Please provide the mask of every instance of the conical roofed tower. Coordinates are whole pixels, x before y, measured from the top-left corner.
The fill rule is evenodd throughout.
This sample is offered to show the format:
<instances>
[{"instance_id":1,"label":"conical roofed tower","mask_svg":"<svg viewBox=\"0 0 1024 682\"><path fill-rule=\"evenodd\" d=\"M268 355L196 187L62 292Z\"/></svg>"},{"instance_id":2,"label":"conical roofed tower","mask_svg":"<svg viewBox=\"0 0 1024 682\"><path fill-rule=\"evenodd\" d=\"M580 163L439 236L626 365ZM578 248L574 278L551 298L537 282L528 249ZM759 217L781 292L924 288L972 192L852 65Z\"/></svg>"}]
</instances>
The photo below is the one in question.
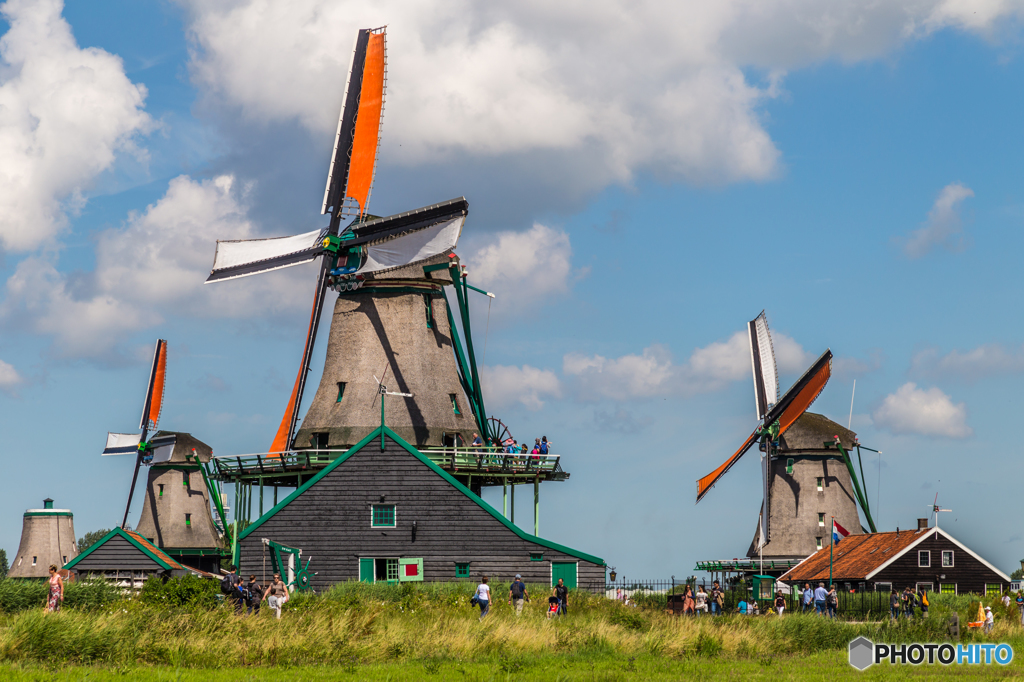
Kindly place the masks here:
<instances>
[{"instance_id":1,"label":"conical roofed tower","mask_svg":"<svg viewBox=\"0 0 1024 682\"><path fill-rule=\"evenodd\" d=\"M27 509L23 517L23 530L18 550L7 576L11 578L44 578L49 576L48 570L50 565L55 565L59 568L78 555L72 513L69 509L54 509L52 499L46 498L42 509Z\"/></svg>"},{"instance_id":2,"label":"conical roofed tower","mask_svg":"<svg viewBox=\"0 0 1024 682\"><path fill-rule=\"evenodd\" d=\"M857 437L855 433L820 414L806 412L780 437L778 449L771 459L769 470L770 522L771 534L760 555L767 559L803 559L830 543L832 517L851 534L861 533L861 525L852 478L841 453L834 447L825 447L838 436L841 444L848 451L854 449ZM758 558L757 542L760 529L759 524L748 552L748 557Z\"/></svg>"},{"instance_id":3,"label":"conical roofed tower","mask_svg":"<svg viewBox=\"0 0 1024 682\"><path fill-rule=\"evenodd\" d=\"M458 264L458 258L444 254L421 263L369 276L360 289L340 292L334 307L324 371L317 391L295 439L296 447L348 449L381 425L381 399L388 401L384 404L386 425L415 447L472 443L473 432L482 433L459 378L447 300L441 286L452 283L448 269L430 270L430 265ZM411 397L380 396L378 380L390 391L409 393Z\"/></svg>"},{"instance_id":4,"label":"conical roofed tower","mask_svg":"<svg viewBox=\"0 0 1024 682\"><path fill-rule=\"evenodd\" d=\"M155 437L175 435L175 441L169 457L158 462L154 459L149 468L145 499L141 516L136 531L178 562L191 567L216 572L224 543L213 520L210 497L200 464L209 462L213 449L189 434L160 431Z\"/></svg>"}]
</instances>

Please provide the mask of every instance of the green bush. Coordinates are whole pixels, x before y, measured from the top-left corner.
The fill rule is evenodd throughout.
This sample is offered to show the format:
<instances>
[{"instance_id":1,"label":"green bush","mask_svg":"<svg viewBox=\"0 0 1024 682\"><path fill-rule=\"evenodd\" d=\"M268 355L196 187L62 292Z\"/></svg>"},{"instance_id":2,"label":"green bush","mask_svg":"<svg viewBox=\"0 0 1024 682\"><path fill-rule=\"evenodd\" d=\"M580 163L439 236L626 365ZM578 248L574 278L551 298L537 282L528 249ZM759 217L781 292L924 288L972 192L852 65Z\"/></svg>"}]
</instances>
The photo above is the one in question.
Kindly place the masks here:
<instances>
[{"instance_id":1,"label":"green bush","mask_svg":"<svg viewBox=\"0 0 1024 682\"><path fill-rule=\"evenodd\" d=\"M215 608L219 602L220 586L219 581L189 574L184 576L172 578L165 582L157 577L152 577L146 581L140 593L140 599L146 604L170 607L199 608Z\"/></svg>"},{"instance_id":2,"label":"green bush","mask_svg":"<svg viewBox=\"0 0 1024 682\"><path fill-rule=\"evenodd\" d=\"M0 611L10 613L45 607L48 594L48 582L43 579L8 579L0 580ZM122 594L119 588L105 581L95 580L91 581L77 581L65 583L64 600L62 608L83 609L96 609L107 605L122 598Z\"/></svg>"}]
</instances>

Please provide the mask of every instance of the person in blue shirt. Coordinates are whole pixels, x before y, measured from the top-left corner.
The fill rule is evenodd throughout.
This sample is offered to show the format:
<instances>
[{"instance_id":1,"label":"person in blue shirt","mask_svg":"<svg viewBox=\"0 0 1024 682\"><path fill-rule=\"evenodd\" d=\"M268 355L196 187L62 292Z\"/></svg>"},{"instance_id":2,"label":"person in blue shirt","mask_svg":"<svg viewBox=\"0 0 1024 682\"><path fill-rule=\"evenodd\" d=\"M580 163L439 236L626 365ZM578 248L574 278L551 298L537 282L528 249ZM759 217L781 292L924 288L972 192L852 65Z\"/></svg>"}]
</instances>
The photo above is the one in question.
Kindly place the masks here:
<instances>
[{"instance_id":1,"label":"person in blue shirt","mask_svg":"<svg viewBox=\"0 0 1024 682\"><path fill-rule=\"evenodd\" d=\"M816 613L823 615L826 613L826 605L828 593L824 586L824 582L819 582L819 586L814 592L814 604Z\"/></svg>"},{"instance_id":2,"label":"person in blue shirt","mask_svg":"<svg viewBox=\"0 0 1024 682\"><path fill-rule=\"evenodd\" d=\"M544 435L541 440L539 450L540 448L540 454L545 455L549 454L550 448L550 444Z\"/></svg>"},{"instance_id":3,"label":"person in blue shirt","mask_svg":"<svg viewBox=\"0 0 1024 682\"><path fill-rule=\"evenodd\" d=\"M813 590L811 588L810 583L805 582L803 591L802 612L805 613L811 609L813 604L814 594Z\"/></svg>"}]
</instances>

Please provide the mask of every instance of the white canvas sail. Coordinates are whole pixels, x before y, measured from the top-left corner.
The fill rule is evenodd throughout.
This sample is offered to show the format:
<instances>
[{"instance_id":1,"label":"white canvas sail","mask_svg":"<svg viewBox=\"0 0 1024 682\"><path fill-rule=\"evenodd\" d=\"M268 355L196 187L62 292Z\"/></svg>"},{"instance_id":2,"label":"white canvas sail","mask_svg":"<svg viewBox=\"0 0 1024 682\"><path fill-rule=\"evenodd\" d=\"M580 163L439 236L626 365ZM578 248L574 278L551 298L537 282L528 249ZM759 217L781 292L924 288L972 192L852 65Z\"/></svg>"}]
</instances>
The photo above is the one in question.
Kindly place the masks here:
<instances>
[{"instance_id":1,"label":"white canvas sail","mask_svg":"<svg viewBox=\"0 0 1024 682\"><path fill-rule=\"evenodd\" d=\"M138 451L138 447L141 441L141 434L108 433L105 447L102 453L104 455L116 455L133 453Z\"/></svg>"},{"instance_id":2,"label":"white canvas sail","mask_svg":"<svg viewBox=\"0 0 1024 682\"><path fill-rule=\"evenodd\" d=\"M323 234L323 230L315 230L303 234L286 237L246 240L232 240L218 241L210 281L237 278L312 261L319 255Z\"/></svg>"},{"instance_id":3,"label":"white canvas sail","mask_svg":"<svg viewBox=\"0 0 1024 682\"><path fill-rule=\"evenodd\" d=\"M368 246L366 259L356 274L377 272L413 264L454 249L458 242L465 216L461 215L451 219L399 237Z\"/></svg>"}]
</instances>

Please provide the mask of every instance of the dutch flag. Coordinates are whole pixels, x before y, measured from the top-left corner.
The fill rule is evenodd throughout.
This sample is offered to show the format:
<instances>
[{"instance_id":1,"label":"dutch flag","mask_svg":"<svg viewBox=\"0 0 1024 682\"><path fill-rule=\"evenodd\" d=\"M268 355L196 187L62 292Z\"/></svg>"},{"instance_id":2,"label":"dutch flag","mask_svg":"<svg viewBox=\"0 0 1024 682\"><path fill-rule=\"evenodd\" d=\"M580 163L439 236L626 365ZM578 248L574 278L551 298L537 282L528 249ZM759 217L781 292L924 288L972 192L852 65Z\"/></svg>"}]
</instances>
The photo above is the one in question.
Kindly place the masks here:
<instances>
[{"instance_id":1,"label":"dutch flag","mask_svg":"<svg viewBox=\"0 0 1024 682\"><path fill-rule=\"evenodd\" d=\"M832 538L834 544L838 544L842 538L849 536L849 532L845 529L833 519L832 526Z\"/></svg>"}]
</instances>

